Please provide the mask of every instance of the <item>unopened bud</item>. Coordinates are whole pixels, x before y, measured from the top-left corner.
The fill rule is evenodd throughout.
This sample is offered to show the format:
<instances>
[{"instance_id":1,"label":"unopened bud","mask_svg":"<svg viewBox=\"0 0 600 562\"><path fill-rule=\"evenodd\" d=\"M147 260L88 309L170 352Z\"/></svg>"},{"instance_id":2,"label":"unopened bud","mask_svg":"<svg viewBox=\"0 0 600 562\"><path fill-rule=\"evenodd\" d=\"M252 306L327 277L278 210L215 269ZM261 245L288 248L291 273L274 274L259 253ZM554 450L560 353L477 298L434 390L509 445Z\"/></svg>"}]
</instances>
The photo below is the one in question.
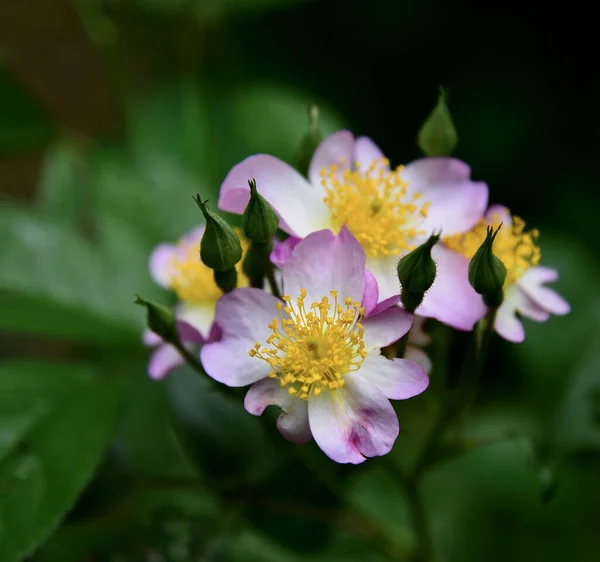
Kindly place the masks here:
<instances>
[{"instance_id":1,"label":"unopened bud","mask_svg":"<svg viewBox=\"0 0 600 562\"><path fill-rule=\"evenodd\" d=\"M258 193L255 179L250 179L249 183L251 194L249 202L243 214L243 226L246 237L252 242L261 243L271 242L274 235L278 228L279 220L275 212L269 203Z\"/></svg>"},{"instance_id":2,"label":"unopened bud","mask_svg":"<svg viewBox=\"0 0 600 562\"><path fill-rule=\"evenodd\" d=\"M171 309L155 302L147 300L137 295L136 296L135 304L145 306L147 311L147 325L150 330L160 336L164 341L169 342L177 341L178 337L175 315Z\"/></svg>"},{"instance_id":3,"label":"unopened bud","mask_svg":"<svg viewBox=\"0 0 600 562\"><path fill-rule=\"evenodd\" d=\"M425 155L430 157L450 155L454 149L458 141L458 135L446 103L446 92L441 88L437 104L422 126L418 134L418 144Z\"/></svg>"},{"instance_id":4,"label":"unopened bud","mask_svg":"<svg viewBox=\"0 0 600 562\"><path fill-rule=\"evenodd\" d=\"M201 200L198 194L194 199L201 210L206 220L206 225L200 245L200 258L203 263L210 268L216 271L227 271L233 268L241 260L242 254L242 248L238 237L231 226L222 218L210 211L206 203Z\"/></svg>"},{"instance_id":5,"label":"unopened bud","mask_svg":"<svg viewBox=\"0 0 600 562\"><path fill-rule=\"evenodd\" d=\"M213 275L215 282L220 289L225 293L229 292L236 288L237 284L237 272L235 268L231 268L231 269L223 271L214 270Z\"/></svg>"},{"instance_id":6,"label":"unopened bud","mask_svg":"<svg viewBox=\"0 0 600 562\"><path fill-rule=\"evenodd\" d=\"M307 175L311 160L316 149L323 139L323 133L319 124L319 110L317 106L313 104L308 108L309 126L308 130L302 139L297 157L297 168L303 175Z\"/></svg>"},{"instance_id":7,"label":"unopened bud","mask_svg":"<svg viewBox=\"0 0 600 562\"><path fill-rule=\"evenodd\" d=\"M468 272L468 280L477 293L481 294L485 303L489 307L496 308L502 303L503 297L503 288L507 273L506 268L500 259L495 256L493 252L493 243L502 225L495 230L488 225L486 237L484 241L474 255L469 265Z\"/></svg>"},{"instance_id":8,"label":"unopened bud","mask_svg":"<svg viewBox=\"0 0 600 562\"><path fill-rule=\"evenodd\" d=\"M414 312L417 307L421 304L424 294L432 285L436 276L436 265L431 256L431 249L440 239L441 234L433 234L430 236L428 240L419 246L400 260L397 266L397 275L402 287L401 292L401 300L404 308L410 312Z\"/></svg>"}]
</instances>

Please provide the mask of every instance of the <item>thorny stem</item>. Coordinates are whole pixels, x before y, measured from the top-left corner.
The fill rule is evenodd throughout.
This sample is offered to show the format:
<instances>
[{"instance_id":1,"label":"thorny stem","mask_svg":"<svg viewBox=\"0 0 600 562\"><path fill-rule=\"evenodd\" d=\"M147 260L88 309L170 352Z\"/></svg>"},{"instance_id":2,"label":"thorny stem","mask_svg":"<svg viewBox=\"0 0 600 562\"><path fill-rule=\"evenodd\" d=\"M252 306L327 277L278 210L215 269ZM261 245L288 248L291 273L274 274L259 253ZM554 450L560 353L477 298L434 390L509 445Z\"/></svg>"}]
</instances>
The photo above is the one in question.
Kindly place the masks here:
<instances>
[{"instance_id":1,"label":"thorny stem","mask_svg":"<svg viewBox=\"0 0 600 562\"><path fill-rule=\"evenodd\" d=\"M417 544L411 558L412 562L427 562L433 560L433 552L432 543L421 491L423 477L436 458L440 443L446 429L451 423L457 420L460 416L470 405L476 393L476 384L483 370L494 328L497 309L491 308L483 321L483 332L478 342L475 333L468 351L465 366L458 389L454 397L444 401L428 437L420 451L411 471L406 475L390 461L386 466L403 487L409 506L413 527L417 540Z\"/></svg>"}]
</instances>

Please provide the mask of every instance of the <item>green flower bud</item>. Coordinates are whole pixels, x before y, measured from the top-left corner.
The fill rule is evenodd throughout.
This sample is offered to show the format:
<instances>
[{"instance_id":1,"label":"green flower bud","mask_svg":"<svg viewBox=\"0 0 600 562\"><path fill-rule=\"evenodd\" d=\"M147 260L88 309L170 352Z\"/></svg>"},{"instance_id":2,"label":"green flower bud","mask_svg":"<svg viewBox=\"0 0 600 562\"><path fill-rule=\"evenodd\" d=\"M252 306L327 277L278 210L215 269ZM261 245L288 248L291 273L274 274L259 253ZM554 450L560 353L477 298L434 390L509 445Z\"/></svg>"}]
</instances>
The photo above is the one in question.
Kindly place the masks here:
<instances>
[{"instance_id":1,"label":"green flower bud","mask_svg":"<svg viewBox=\"0 0 600 562\"><path fill-rule=\"evenodd\" d=\"M493 252L493 243L502 225L500 225L494 233L494 228L488 225L486 238L472 258L468 270L468 276L469 282L473 287L477 293L481 294L486 305L493 308L500 306L503 299L503 288L507 273L506 268L500 259L495 256Z\"/></svg>"},{"instance_id":2,"label":"green flower bud","mask_svg":"<svg viewBox=\"0 0 600 562\"><path fill-rule=\"evenodd\" d=\"M243 226L246 237L252 242L261 243L271 242L274 235L278 228L279 220L275 212L269 203L258 193L255 179L250 179L249 184L251 193L250 200L243 214Z\"/></svg>"},{"instance_id":3,"label":"green flower bud","mask_svg":"<svg viewBox=\"0 0 600 562\"><path fill-rule=\"evenodd\" d=\"M246 254L242 265L242 269L244 273L248 278L252 287L263 289L265 275L268 267L272 266L269 259L271 244L252 243L249 248Z\"/></svg>"},{"instance_id":4,"label":"green flower bud","mask_svg":"<svg viewBox=\"0 0 600 562\"><path fill-rule=\"evenodd\" d=\"M229 292L236 288L237 284L237 272L234 266L233 268L223 271L214 270L213 274L215 282L220 289L225 293Z\"/></svg>"},{"instance_id":5,"label":"green flower bud","mask_svg":"<svg viewBox=\"0 0 600 562\"><path fill-rule=\"evenodd\" d=\"M206 227L200 245L200 257L202 262L207 266L216 271L227 271L233 268L241 260L242 254L242 249L239 239L231 226L223 219L211 211L205 202L201 201L200 197L198 193L194 199L201 210L206 220Z\"/></svg>"},{"instance_id":6,"label":"green flower bud","mask_svg":"<svg viewBox=\"0 0 600 562\"><path fill-rule=\"evenodd\" d=\"M418 134L418 144L424 154L431 157L450 155L454 149L458 141L458 135L446 103L446 92L441 88L437 104L422 126Z\"/></svg>"},{"instance_id":7,"label":"green flower bud","mask_svg":"<svg viewBox=\"0 0 600 562\"><path fill-rule=\"evenodd\" d=\"M431 257L431 249L440 239L440 234L433 233L427 241L419 246L408 254L401 258L397 266L397 270L398 278L404 289L410 292L417 293L423 293L429 289L435 280L436 272L436 266L434 261Z\"/></svg>"},{"instance_id":8,"label":"green flower bud","mask_svg":"<svg viewBox=\"0 0 600 562\"><path fill-rule=\"evenodd\" d=\"M176 328L176 322L174 313L171 309L160 304L147 300L137 295L136 296L135 304L145 306L147 310L147 325L150 330L160 336L165 342L173 342L178 340L178 334Z\"/></svg>"},{"instance_id":9,"label":"green flower bud","mask_svg":"<svg viewBox=\"0 0 600 562\"><path fill-rule=\"evenodd\" d=\"M311 160L316 149L323 139L323 133L319 124L319 111L317 106L313 104L308 109L309 127L301 142L297 157L297 168L303 175L307 175Z\"/></svg>"}]
</instances>

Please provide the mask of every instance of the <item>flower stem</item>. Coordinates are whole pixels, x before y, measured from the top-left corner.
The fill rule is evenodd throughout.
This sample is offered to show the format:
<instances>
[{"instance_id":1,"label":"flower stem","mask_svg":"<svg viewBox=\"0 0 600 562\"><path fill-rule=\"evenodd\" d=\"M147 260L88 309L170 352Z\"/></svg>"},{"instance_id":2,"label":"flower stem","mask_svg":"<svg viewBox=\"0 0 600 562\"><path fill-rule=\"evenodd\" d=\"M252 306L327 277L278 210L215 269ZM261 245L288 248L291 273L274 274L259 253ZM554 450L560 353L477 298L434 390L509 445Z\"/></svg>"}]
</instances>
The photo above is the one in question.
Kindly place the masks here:
<instances>
[{"instance_id":1,"label":"flower stem","mask_svg":"<svg viewBox=\"0 0 600 562\"><path fill-rule=\"evenodd\" d=\"M417 538L417 546L413 552L411 560L415 562L426 562L432 559L432 551L433 553L431 538L424 505L422 498L420 480L410 482L405 488L406 497L407 497L410 509L414 531Z\"/></svg>"},{"instance_id":2,"label":"flower stem","mask_svg":"<svg viewBox=\"0 0 600 562\"><path fill-rule=\"evenodd\" d=\"M274 267L270 263L266 271L266 277L272 294L277 298L281 298L281 294L276 282L274 274Z\"/></svg>"},{"instance_id":3,"label":"flower stem","mask_svg":"<svg viewBox=\"0 0 600 562\"><path fill-rule=\"evenodd\" d=\"M177 350L180 354L185 360L187 364L200 374L204 376L206 375L200 360L187 349L183 345L179 340L175 340L177 341L170 342Z\"/></svg>"}]
</instances>

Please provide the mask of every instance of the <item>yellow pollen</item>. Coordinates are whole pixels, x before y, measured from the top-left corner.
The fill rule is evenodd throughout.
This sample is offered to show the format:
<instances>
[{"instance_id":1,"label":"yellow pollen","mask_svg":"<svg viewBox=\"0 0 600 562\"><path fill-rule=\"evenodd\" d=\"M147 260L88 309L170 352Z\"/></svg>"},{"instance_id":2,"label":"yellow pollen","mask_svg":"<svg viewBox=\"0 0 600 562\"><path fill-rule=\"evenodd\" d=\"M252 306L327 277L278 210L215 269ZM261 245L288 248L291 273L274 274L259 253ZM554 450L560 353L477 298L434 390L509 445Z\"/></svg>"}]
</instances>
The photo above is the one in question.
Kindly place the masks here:
<instances>
[{"instance_id":1,"label":"yellow pollen","mask_svg":"<svg viewBox=\"0 0 600 562\"><path fill-rule=\"evenodd\" d=\"M503 224L495 239L493 246L494 255L502 261L507 270L505 286L511 285L525 273L529 268L538 265L542 254L536 243L539 233L536 229L525 232L525 222L517 216L513 216L511 225ZM446 246L461 253L471 259L486 237L487 225L493 226L495 230L501 224L501 217L495 214L489 224L485 219L481 219L472 230L466 233L443 237L442 240Z\"/></svg>"},{"instance_id":2,"label":"yellow pollen","mask_svg":"<svg viewBox=\"0 0 600 562\"><path fill-rule=\"evenodd\" d=\"M178 241L178 249L174 254L171 262L172 268L169 286L176 294L180 300L190 303L196 303L216 302L223 293L216 284L213 277L213 270L204 265L200 259L199 248L200 244L199 240L190 241L183 238ZM248 280L241 270L242 259L236 266L238 274L238 287L248 286ZM244 256L248 247L248 243L239 230L235 229L240 239Z\"/></svg>"},{"instance_id":3,"label":"yellow pollen","mask_svg":"<svg viewBox=\"0 0 600 562\"><path fill-rule=\"evenodd\" d=\"M266 340L267 347L258 342L249 351L249 355L266 361L272 370L268 377L278 379L282 388L287 387L289 393L304 400L328 390L332 391L344 386L344 375L349 372L358 370L366 356L363 340L364 331L360 321L364 313L359 303L353 302L351 298L344 299L345 307L338 303L337 291L331 291L329 297L323 297L320 302L314 303L309 307L305 306L306 289L301 289L299 298L293 300L288 294L283 297L286 304L277 307L278 315L268 326L273 332Z\"/></svg>"},{"instance_id":4,"label":"yellow pollen","mask_svg":"<svg viewBox=\"0 0 600 562\"><path fill-rule=\"evenodd\" d=\"M339 231L345 223L348 228L361 244L368 256L375 257L403 254L414 249L413 238L425 232L417 230L428 212L429 202L418 201L423 198L421 193L408 194L407 189L408 183L401 178L402 166L393 171L388 170L389 162L385 159L375 159L365 171L361 171L357 161L353 169L340 170L338 166L333 165L321 171L322 184L326 192L324 200L330 212L333 226Z\"/></svg>"}]
</instances>

